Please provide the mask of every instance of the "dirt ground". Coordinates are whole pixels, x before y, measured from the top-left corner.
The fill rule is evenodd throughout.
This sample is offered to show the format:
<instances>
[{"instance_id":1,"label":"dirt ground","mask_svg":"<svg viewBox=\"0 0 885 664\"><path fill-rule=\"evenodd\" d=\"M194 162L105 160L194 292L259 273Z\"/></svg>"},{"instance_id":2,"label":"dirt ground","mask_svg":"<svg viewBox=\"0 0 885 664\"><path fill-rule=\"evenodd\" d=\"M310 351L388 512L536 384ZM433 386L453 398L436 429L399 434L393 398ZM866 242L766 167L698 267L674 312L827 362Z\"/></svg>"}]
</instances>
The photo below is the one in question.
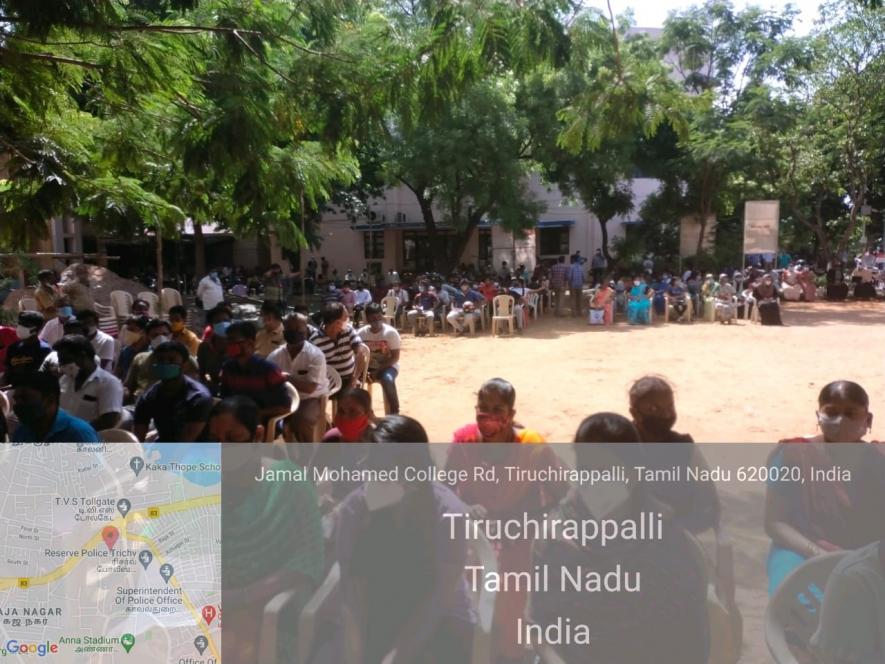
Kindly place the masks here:
<instances>
[{"instance_id":1,"label":"dirt ground","mask_svg":"<svg viewBox=\"0 0 885 664\"><path fill-rule=\"evenodd\" d=\"M840 378L858 381L870 394L874 419L872 437L885 440L885 339L883 333L885 306L881 303L789 303L782 308L785 327L766 327L742 321L728 327L717 323L663 324L647 327L629 326L619 318L614 327L589 327L584 320L546 316L532 323L523 336L494 338L479 331L476 338L456 338L448 334L419 338L404 332L398 384L402 413L415 417L425 426L432 441L450 441L453 430L473 419L476 391L484 380L497 376L513 382L517 392L517 421L540 431L551 441L571 441L581 419L598 411L613 411L628 415L627 391L634 380L650 372L667 377L676 390L677 431L690 433L697 442L767 442L816 432L816 396L826 383ZM380 411L380 394L375 394L376 408Z\"/></svg>"}]
</instances>

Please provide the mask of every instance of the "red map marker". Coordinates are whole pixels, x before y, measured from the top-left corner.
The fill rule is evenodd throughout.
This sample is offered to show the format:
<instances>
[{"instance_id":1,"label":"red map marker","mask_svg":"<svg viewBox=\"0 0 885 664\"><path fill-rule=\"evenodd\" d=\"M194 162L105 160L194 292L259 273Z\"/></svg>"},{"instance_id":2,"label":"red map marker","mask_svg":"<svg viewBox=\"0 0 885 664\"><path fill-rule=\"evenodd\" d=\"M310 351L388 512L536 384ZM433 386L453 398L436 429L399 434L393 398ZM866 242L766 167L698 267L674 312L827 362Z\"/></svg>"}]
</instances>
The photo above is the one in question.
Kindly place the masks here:
<instances>
[{"instance_id":1,"label":"red map marker","mask_svg":"<svg viewBox=\"0 0 885 664\"><path fill-rule=\"evenodd\" d=\"M119 531L116 527L110 526L106 526L102 531L102 536L109 550L113 550L114 547L119 537Z\"/></svg>"},{"instance_id":2,"label":"red map marker","mask_svg":"<svg viewBox=\"0 0 885 664\"><path fill-rule=\"evenodd\" d=\"M203 606L202 615L207 624L207 625L211 625L212 620L213 621L217 614L215 607L211 605Z\"/></svg>"}]
</instances>

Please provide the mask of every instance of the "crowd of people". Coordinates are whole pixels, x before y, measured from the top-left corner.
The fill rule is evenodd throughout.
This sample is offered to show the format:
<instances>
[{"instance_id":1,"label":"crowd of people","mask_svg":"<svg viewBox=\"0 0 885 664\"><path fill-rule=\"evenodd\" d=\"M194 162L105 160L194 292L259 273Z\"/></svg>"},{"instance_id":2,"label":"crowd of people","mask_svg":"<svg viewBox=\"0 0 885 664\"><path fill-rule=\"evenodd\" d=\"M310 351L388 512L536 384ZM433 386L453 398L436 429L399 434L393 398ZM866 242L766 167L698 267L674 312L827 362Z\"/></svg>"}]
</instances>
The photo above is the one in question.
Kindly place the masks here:
<instances>
[{"instance_id":1,"label":"crowd of people","mask_svg":"<svg viewBox=\"0 0 885 664\"><path fill-rule=\"evenodd\" d=\"M528 574L539 565L554 570L578 565L605 573L619 565L642 573L642 593L575 593L521 586L499 589L494 600L492 650L495 664L586 661L587 649L582 643L538 644L528 649L517 631L521 619L543 627L568 620L593 625L592 649L602 661L705 663L729 660L711 649L723 646L723 624L711 620L708 571L697 555L696 536L722 528L722 505L714 482L627 482L622 493L603 494L566 483L514 479L496 484L456 472L481 466L550 469L564 463L537 431L518 422L516 388L498 377L479 386L475 418L453 432L444 467L459 479L445 484L433 481L390 484L347 482L329 487L306 478L298 489L297 524L280 530L292 538L292 557L308 575L300 579L306 602L335 562L340 576L331 611L348 619L334 620L312 642L312 663L347 661L344 646L361 662L469 662L477 629L476 601L466 580L470 541L452 537L444 514L470 513L477 519L509 517L523 512L555 520L606 518L626 519L650 511L661 512L666 523L662 536L645 541L625 536L603 547L581 546L566 538L509 540L494 552L498 574ZM808 560L835 551L847 552L827 590L817 632L808 643L794 643L801 662L882 662L885 568L881 567L885 526L880 513L885 496L885 453L879 444L839 445L864 442L872 421L868 393L857 383L837 381L824 386L817 402L818 434L782 440L769 459L769 468L851 468L853 479L811 483L768 483L764 527L772 543L767 563L770 593L774 595L790 572ZM674 431L677 415L673 390L663 377L645 376L628 393L628 415L598 412L581 421L574 436L574 468L599 470L613 464L650 468L707 467L703 455L688 433ZM418 443L414 445L333 446L325 444L298 446L270 469L341 467L377 468L434 466L427 435L419 421L398 414L375 419L363 393L351 391L349 409L364 421L364 428L340 439L372 443ZM238 397L220 402L210 418L210 429L232 432L227 441L262 441L258 407ZM279 591L265 585L247 617ZM276 547L258 547L276 557Z\"/></svg>"}]
</instances>

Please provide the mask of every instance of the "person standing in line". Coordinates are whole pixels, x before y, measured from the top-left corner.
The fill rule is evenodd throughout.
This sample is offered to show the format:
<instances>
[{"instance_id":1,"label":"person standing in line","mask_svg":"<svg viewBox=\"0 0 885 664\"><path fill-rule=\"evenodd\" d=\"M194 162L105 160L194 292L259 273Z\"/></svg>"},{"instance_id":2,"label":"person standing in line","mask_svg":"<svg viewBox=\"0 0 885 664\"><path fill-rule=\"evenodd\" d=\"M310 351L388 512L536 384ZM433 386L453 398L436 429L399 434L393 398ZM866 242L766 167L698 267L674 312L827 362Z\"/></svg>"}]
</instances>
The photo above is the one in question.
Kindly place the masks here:
<instances>
[{"instance_id":1,"label":"person standing in line","mask_svg":"<svg viewBox=\"0 0 885 664\"><path fill-rule=\"evenodd\" d=\"M197 299L201 301L203 318L202 325L205 325L208 318L208 313L224 300L224 293L217 269L212 269L209 274L202 278L197 287L196 294Z\"/></svg>"},{"instance_id":2,"label":"person standing in line","mask_svg":"<svg viewBox=\"0 0 885 664\"><path fill-rule=\"evenodd\" d=\"M569 271L568 281L572 299L572 316L578 318L582 317L582 305L584 278L583 266L580 261L580 257L576 255L572 258L572 262Z\"/></svg>"},{"instance_id":3,"label":"person standing in line","mask_svg":"<svg viewBox=\"0 0 885 664\"><path fill-rule=\"evenodd\" d=\"M554 300L554 306L555 314L558 318L562 316L562 301L567 279L569 275L569 266L565 265L565 256L559 256L557 262L550 269L549 275L550 287Z\"/></svg>"},{"instance_id":4,"label":"person standing in line","mask_svg":"<svg viewBox=\"0 0 885 664\"><path fill-rule=\"evenodd\" d=\"M591 261L592 285L595 287L601 283L607 263L601 249L597 249Z\"/></svg>"}]
</instances>

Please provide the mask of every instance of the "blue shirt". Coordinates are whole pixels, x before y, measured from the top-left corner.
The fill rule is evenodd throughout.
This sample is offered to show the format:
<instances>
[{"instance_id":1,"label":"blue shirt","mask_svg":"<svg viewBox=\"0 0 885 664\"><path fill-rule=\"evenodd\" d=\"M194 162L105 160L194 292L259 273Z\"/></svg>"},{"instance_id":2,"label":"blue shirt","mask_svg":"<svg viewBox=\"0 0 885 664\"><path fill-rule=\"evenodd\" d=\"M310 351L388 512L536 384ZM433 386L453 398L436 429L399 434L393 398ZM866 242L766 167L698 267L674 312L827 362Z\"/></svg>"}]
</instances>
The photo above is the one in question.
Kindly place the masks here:
<instances>
[{"instance_id":1,"label":"blue shirt","mask_svg":"<svg viewBox=\"0 0 885 664\"><path fill-rule=\"evenodd\" d=\"M147 425L153 420L157 429L159 442L180 442L182 432L187 424L198 422L207 423L213 404L213 400L207 388L200 383L184 375L184 390L172 395L161 389L161 382L157 382L145 391L136 404L134 418L135 423Z\"/></svg>"},{"instance_id":2,"label":"blue shirt","mask_svg":"<svg viewBox=\"0 0 885 664\"><path fill-rule=\"evenodd\" d=\"M570 288L581 288L584 284L584 277L583 268L580 263L575 263L570 267L568 278Z\"/></svg>"},{"instance_id":3,"label":"blue shirt","mask_svg":"<svg viewBox=\"0 0 885 664\"><path fill-rule=\"evenodd\" d=\"M12 437L12 442L101 442L98 434L89 423L73 416L59 408L53 425L49 432L43 440L38 440L32 430L25 423L20 423Z\"/></svg>"},{"instance_id":4,"label":"blue shirt","mask_svg":"<svg viewBox=\"0 0 885 664\"><path fill-rule=\"evenodd\" d=\"M484 296L476 290L470 289L466 293L447 284L443 284L442 288L451 295L455 308L462 308L465 302L469 301L475 304L481 304L484 300Z\"/></svg>"}]
</instances>

